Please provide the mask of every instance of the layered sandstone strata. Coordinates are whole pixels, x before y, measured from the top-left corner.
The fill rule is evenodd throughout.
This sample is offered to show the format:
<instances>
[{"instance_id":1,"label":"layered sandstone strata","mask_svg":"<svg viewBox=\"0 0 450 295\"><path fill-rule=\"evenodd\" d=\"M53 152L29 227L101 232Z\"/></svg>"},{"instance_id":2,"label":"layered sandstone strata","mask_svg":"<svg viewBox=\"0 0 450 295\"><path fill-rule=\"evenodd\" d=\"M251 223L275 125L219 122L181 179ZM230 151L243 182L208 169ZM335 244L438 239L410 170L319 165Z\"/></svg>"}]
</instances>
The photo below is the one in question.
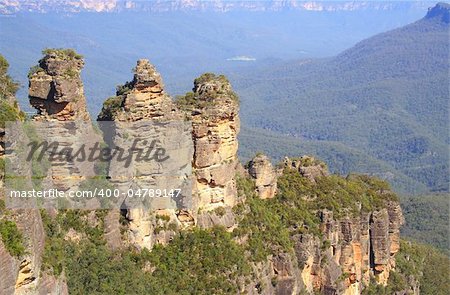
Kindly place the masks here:
<instances>
[{"instance_id":1,"label":"layered sandstone strata","mask_svg":"<svg viewBox=\"0 0 450 295\"><path fill-rule=\"evenodd\" d=\"M44 52L44 57L39 61L37 66L32 68L29 75L29 96L30 104L37 110L37 114L33 117L35 132L38 138L32 140L44 141L58 146L53 152L48 151L44 160L50 155L61 154L66 149L71 149L75 152L81 150L87 151L101 139L93 130L89 114L87 110L83 84L81 80L81 71L84 65L83 58L72 50L54 49L49 49ZM54 188L65 191L76 189L86 177L93 177L96 173L93 161L73 161L63 157L57 157L49 161L46 175L34 175L38 177L45 177L44 183L50 188ZM44 168L44 162L40 163Z\"/></svg>"},{"instance_id":2,"label":"layered sandstone strata","mask_svg":"<svg viewBox=\"0 0 450 295\"><path fill-rule=\"evenodd\" d=\"M206 211L225 206L231 206L235 204L237 194L235 177L238 161L237 157L238 143L237 137L240 127L238 98L226 77L207 73L194 80L193 92L186 95L179 103L183 109L188 111L189 118L192 122L193 129L192 136L194 144L194 157L192 162L195 176L194 196L197 201L197 208Z\"/></svg>"},{"instance_id":3,"label":"layered sandstone strata","mask_svg":"<svg viewBox=\"0 0 450 295\"><path fill-rule=\"evenodd\" d=\"M36 294L36 288L40 288L42 274L41 270L45 239L45 234L40 212L38 209L15 209L3 208L4 203L7 206L12 205L3 194L6 190L1 189L0 198L2 205L0 209L0 220L11 222L16 226L22 237L21 243L25 249L23 253L18 256L9 252L7 245L11 241L3 241L0 237L0 294L10 295L15 294ZM31 174L31 165L28 161L22 165L18 165L20 161L15 153L10 153L11 150L23 148L17 145L17 138L11 136L10 130L6 131L2 121L0 131L0 157L3 163L9 162L7 170L12 175L16 173L21 176ZM18 122L22 122L22 117L14 96L12 95L5 99L10 106L10 111L15 113L10 118L16 117ZM31 178L21 183L25 187L31 187ZM3 164L1 168L0 187L3 187L3 168ZM5 156L5 146L8 146L8 152ZM7 125L6 129L10 128L14 125ZM8 183L8 187L11 187L11 183Z\"/></svg>"},{"instance_id":4,"label":"layered sandstone strata","mask_svg":"<svg viewBox=\"0 0 450 295\"><path fill-rule=\"evenodd\" d=\"M138 142L136 148L144 150L154 142L156 147L161 147L165 149L166 160L159 162L133 160L130 166L126 166L115 160L109 162L108 175L112 183L124 192L142 189L175 189L184 188L181 197L175 200L152 199L143 206L134 202L129 197L124 200L124 211L129 222L128 231L128 239L131 244L140 248L144 247L150 248L159 241L165 242L164 233L154 235L154 229L159 226L156 215L161 214L178 226L185 222L180 210L190 208L190 196L192 188L189 184L192 171L190 165L193 154L190 124L186 123L184 113L179 110L166 92L160 75L147 59L140 59L135 67L133 80L117 88L116 95L106 100L98 117L99 124L104 132L104 138L110 147L118 146L132 151L133 142ZM117 233L118 219L108 218L108 228ZM189 196L183 193L189 191ZM118 244L112 241L111 245ZM169 232L166 239L170 238Z\"/></svg>"}]
</instances>

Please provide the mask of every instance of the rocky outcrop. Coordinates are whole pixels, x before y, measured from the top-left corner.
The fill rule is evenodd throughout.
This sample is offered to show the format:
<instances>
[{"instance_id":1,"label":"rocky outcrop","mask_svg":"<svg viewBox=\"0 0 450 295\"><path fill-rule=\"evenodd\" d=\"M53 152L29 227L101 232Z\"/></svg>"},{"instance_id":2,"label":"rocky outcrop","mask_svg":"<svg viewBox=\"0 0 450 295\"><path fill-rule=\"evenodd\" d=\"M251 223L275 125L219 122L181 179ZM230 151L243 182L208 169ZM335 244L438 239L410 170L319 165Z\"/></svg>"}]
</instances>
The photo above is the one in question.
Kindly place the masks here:
<instances>
[{"instance_id":1,"label":"rocky outcrop","mask_svg":"<svg viewBox=\"0 0 450 295\"><path fill-rule=\"evenodd\" d=\"M188 182L188 178L191 173L190 164L193 154L190 124L186 123L184 113L180 111L166 92L160 75L147 59L140 59L135 67L133 80L117 88L116 96L106 100L98 117L99 124L104 133L104 139L111 147L116 146L133 151L132 142L148 143L134 148L145 149L152 140L165 149L167 160L162 162L154 162L133 160L130 166L125 166L114 159L109 164L108 173L110 180L115 186L123 191L143 189L178 189ZM175 224L181 223L177 209L184 209L190 206L181 199L178 203L173 203L174 200L150 200L150 204L144 207L135 204L129 199L123 199L124 209L123 213L128 221L128 242L140 248L144 247L151 248L158 241L164 240L164 234L157 234L153 233L157 227L155 215L158 210L167 210L168 218L173 220ZM112 234L118 231L112 227L108 227L108 238L111 238L110 245L118 244L113 241ZM109 225L116 221L107 219ZM190 196L184 196L187 203ZM189 195L193 188L189 187ZM168 233L167 240L172 236Z\"/></svg>"},{"instance_id":2,"label":"rocky outcrop","mask_svg":"<svg viewBox=\"0 0 450 295\"><path fill-rule=\"evenodd\" d=\"M287 157L283 160L284 167L297 170L300 174L308 179L313 182L319 177L328 176L329 174L325 163L319 161L313 157L309 156L304 156L294 159L290 159Z\"/></svg>"},{"instance_id":3,"label":"rocky outcrop","mask_svg":"<svg viewBox=\"0 0 450 295\"><path fill-rule=\"evenodd\" d=\"M282 253L269 257L267 261L254 266L255 281L246 286L246 291L250 294L301 294L319 292L323 294L338 294L359 295L365 287L369 284L371 275L375 277L379 284L386 284L390 272L395 265L395 253L391 253L390 248L393 244L388 241L396 238L394 234L389 234L389 224L397 221L389 218L384 208L383 210L370 213L363 213L355 217L333 218L333 212L326 210L319 212L323 238L309 234L297 234L292 236L294 250L293 254Z\"/></svg>"},{"instance_id":4,"label":"rocky outcrop","mask_svg":"<svg viewBox=\"0 0 450 295\"><path fill-rule=\"evenodd\" d=\"M214 226L220 226L228 229L232 229L236 224L234 213L230 207L219 207L214 210L207 212L202 212L198 214L197 219L197 226L201 228L210 228Z\"/></svg>"},{"instance_id":5,"label":"rocky outcrop","mask_svg":"<svg viewBox=\"0 0 450 295\"><path fill-rule=\"evenodd\" d=\"M75 53L73 50L52 49L44 51L45 55L39 62L38 65L32 68L29 75L29 93L30 103L38 112L34 119L38 121L47 121L52 120L69 121L80 119L87 121L91 120L86 108L86 103L83 86L80 75L84 62L81 56Z\"/></svg>"},{"instance_id":6,"label":"rocky outcrop","mask_svg":"<svg viewBox=\"0 0 450 295\"><path fill-rule=\"evenodd\" d=\"M40 287L42 274L41 270L42 262L42 256L45 245L45 236L44 228L40 212L35 206L27 207L36 200L28 200L21 203L14 203L8 202L7 205L23 205L23 208L6 209L4 216L0 215L0 219L5 219L15 224L22 237L22 242L24 249L24 253L19 256L12 256L6 249L0 237L0 293L5 295L14 294L36 294L35 290ZM31 166L25 165L20 168L21 175L30 175Z\"/></svg>"},{"instance_id":7,"label":"rocky outcrop","mask_svg":"<svg viewBox=\"0 0 450 295\"><path fill-rule=\"evenodd\" d=\"M157 135L159 141L172 137L177 141L178 155L186 155L190 158L181 157L172 173L169 168L156 167L145 163L135 163L133 167L122 168L112 162L109 169L110 180L120 187L156 187L154 175L162 176L160 170L167 174L177 175L186 169L179 166L184 163L192 167L193 171L185 171L187 175L192 174L192 206L178 206L170 211L169 218L181 228L197 224L202 227L221 225L231 229L235 223L233 214L230 209L235 203L237 193L235 179L237 161L237 135L239 131L238 100L225 76L206 74L195 80L193 91L175 105L164 89L163 83L160 75L148 60L138 60L133 80L119 87L115 96L106 100L98 119L103 127L106 121L113 121L118 127L109 144L117 145L124 144L124 136L120 136L122 126L127 135L127 141L141 137L147 139ZM170 208L162 206L144 209L128 207L126 217L129 222L129 239L132 244L149 248L153 245L156 238L154 234L155 224L151 212ZM129 126L144 122L156 123L176 122L181 123L176 135L167 131L161 132L153 125L148 133L144 127L134 128ZM223 215L212 210L225 207ZM191 154L189 143L193 149ZM135 177L138 173L141 177Z\"/></svg>"},{"instance_id":8,"label":"rocky outcrop","mask_svg":"<svg viewBox=\"0 0 450 295\"><path fill-rule=\"evenodd\" d=\"M333 211L322 209L316 212L320 222L319 227L322 237L310 233L294 234L291 239L294 246L294 255L283 254L273 257L269 257L267 263L258 266L253 270L257 275L257 280L246 287L249 293L259 293L254 290L262 289L261 294L296 294L304 292L313 293L318 291L322 294L361 294L362 290L370 283L373 276L380 285L386 285L391 271L395 266L395 255L399 250L399 230L404 221L401 209L398 202L388 200L384 207L368 212L361 209L356 213L347 213L342 216L336 217ZM329 175L326 166L321 162L311 157L305 156L295 159L286 158L283 162L284 169L292 169L302 176L315 184L320 178ZM261 197L261 189L278 178L267 158L261 154L250 161L247 168L249 176L254 180L257 192ZM313 197L309 202L315 202Z\"/></svg>"},{"instance_id":9,"label":"rocky outcrop","mask_svg":"<svg viewBox=\"0 0 450 295\"><path fill-rule=\"evenodd\" d=\"M433 7L428 9L428 12L424 19L432 20L435 20L439 22L444 22L442 23L449 24L450 22L450 3L441 2L437 4Z\"/></svg>"},{"instance_id":10,"label":"rocky outcrop","mask_svg":"<svg viewBox=\"0 0 450 295\"><path fill-rule=\"evenodd\" d=\"M122 248L123 244L122 240L122 236L120 232L120 210L110 210L105 217L104 222L104 228L105 226L104 234L108 247L112 250L118 250Z\"/></svg>"},{"instance_id":11,"label":"rocky outcrop","mask_svg":"<svg viewBox=\"0 0 450 295\"><path fill-rule=\"evenodd\" d=\"M134 71L134 76L132 81L126 83L118 88L116 96L112 97L105 101L103 108L98 117L98 121L134 122L145 120L166 122L172 120L183 120L183 114L179 111L170 97L165 91L161 76L153 65L146 59L142 59L138 61Z\"/></svg>"},{"instance_id":12,"label":"rocky outcrop","mask_svg":"<svg viewBox=\"0 0 450 295\"><path fill-rule=\"evenodd\" d=\"M122 189L133 189L157 187L164 184L155 179L168 175L171 179L186 180L191 174L193 198L191 207L182 202L174 204L152 202L152 207L138 207L124 198L121 209L109 211L104 220L105 238L112 251L131 245L140 248L151 248L156 244L168 244L179 230L193 227L210 228L218 225L231 231L238 226L233 207L237 203L236 172L248 176L254 181L256 192L261 199L273 199L277 192L277 181L280 173L265 155L258 155L250 161L244 172L237 159L237 137L239 130L238 99L226 77L206 74L195 80L193 91L175 103L165 92L161 77L148 60L138 60L133 80L118 88L116 95L106 101L98 118L100 123L114 122L114 133L104 135L107 144L131 148L126 143L154 138L179 157L157 165L135 161L125 168L113 162L108 166L111 183ZM253 277L240 286L243 292L249 294L299 294L319 291L323 294L360 294L373 275L380 285L385 285L395 264L395 255L399 250L399 228L404 221L399 203L390 200L386 206L367 212L359 204L354 211L335 216L334 212L321 208L314 211L318 219L320 234L297 228L290 228L293 251L280 250L261 262L252 263ZM49 51L30 77L30 102L38 109L37 122L75 122L70 132L57 128L45 131L46 138L72 145L79 139L92 133L78 130L82 121L89 124L80 76L83 60L69 51ZM56 278L40 271L45 236L39 210L19 211L10 214L25 237L27 253L19 258L11 256L0 240L0 294L67 294L68 290L64 277ZM294 159L284 159L283 166L307 180L300 182L314 185L329 174L325 164L311 157L305 156ZM61 174L78 172L78 166L58 165L50 168L52 179ZM66 240L78 242L85 237L71 228L65 236ZM76 186L82 179L59 178L59 184L70 187ZM192 163L193 171L185 168Z\"/></svg>"},{"instance_id":13,"label":"rocky outcrop","mask_svg":"<svg viewBox=\"0 0 450 295\"><path fill-rule=\"evenodd\" d=\"M277 172L272 165L268 157L262 154L259 154L252 159L248 164L248 171L250 176L255 180L255 184L257 192L260 198L265 199L272 198L275 196L277 189Z\"/></svg>"},{"instance_id":14,"label":"rocky outcrop","mask_svg":"<svg viewBox=\"0 0 450 295\"><path fill-rule=\"evenodd\" d=\"M67 285L67 283L63 277L59 278L55 278L55 277L44 274L40 279L40 283L36 291L37 294L42 295L68 295L69 293Z\"/></svg>"},{"instance_id":15,"label":"rocky outcrop","mask_svg":"<svg viewBox=\"0 0 450 295\"><path fill-rule=\"evenodd\" d=\"M44 248L44 243L45 235L40 213L37 209L26 210L22 209L9 210L8 208L0 208L0 221L6 220L14 223L22 238L21 243L26 251L18 256L10 254L6 245L12 241L3 241L0 235L0 294L33 294L35 289L39 283L40 273L42 262L42 255ZM15 118L21 122L20 110L18 107L13 93L9 93L6 98L7 105L2 103L2 112L11 112L5 117L12 121ZM5 134L4 122L0 122L0 158L3 162L7 157L9 161L18 162L8 152L7 156L4 149L6 142L14 144L14 138L6 138L5 135L12 136L9 134ZM30 175L31 166L28 163L19 169L19 175ZM2 164L0 174L0 188L2 188L4 180L3 178L4 168ZM0 189L0 200L4 206L6 200L4 194L4 190ZM7 75L6 80L0 82L13 83Z\"/></svg>"},{"instance_id":16,"label":"rocky outcrop","mask_svg":"<svg viewBox=\"0 0 450 295\"><path fill-rule=\"evenodd\" d=\"M228 80L223 76L217 76L209 73L201 76L194 81L193 93L188 93L185 98L179 101L179 105L187 112L193 127L192 136L194 144L194 157L192 163L195 176L194 193L197 208L207 211L224 206L231 206L235 204L237 194L235 176L238 162L237 155L238 145L237 136L239 132L240 124L238 113L239 109L238 97L234 92Z\"/></svg>"},{"instance_id":17,"label":"rocky outcrop","mask_svg":"<svg viewBox=\"0 0 450 295\"><path fill-rule=\"evenodd\" d=\"M18 272L19 268L19 261L10 255L6 249L2 241L0 241L0 294L14 294L15 290L15 285Z\"/></svg>"},{"instance_id":18,"label":"rocky outcrop","mask_svg":"<svg viewBox=\"0 0 450 295\"><path fill-rule=\"evenodd\" d=\"M3 243L0 238L0 293L5 295L20 294L35 294L34 289L38 287L40 283L41 268L42 262L42 255L44 248L45 234L39 210L25 210L19 210L9 211L8 215L8 219L14 222L17 226L23 237L23 242L25 249L25 253L19 257L13 256L7 251Z\"/></svg>"},{"instance_id":19,"label":"rocky outcrop","mask_svg":"<svg viewBox=\"0 0 450 295\"><path fill-rule=\"evenodd\" d=\"M63 154L66 149L90 151L94 145L100 141L100 137L94 132L86 105L83 84L81 80L81 71L84 65L83 58L71 49L48 49L44 51L45 56L39 61L38 65L31 69L29 76L29 96L30 104L37 110L37 114L32 118L38 139L32 139L58 145L56 149L47 151L46 157L55 154ZM96 176L94 161L73 161L63 157L57 157L49 161L49 168L44 175L35 175L46 179L42 182L45 187L56 189L63 191L74 190L88 177ZM96 208L98 205L93 204Z\"/></svg>"}]
</instances>

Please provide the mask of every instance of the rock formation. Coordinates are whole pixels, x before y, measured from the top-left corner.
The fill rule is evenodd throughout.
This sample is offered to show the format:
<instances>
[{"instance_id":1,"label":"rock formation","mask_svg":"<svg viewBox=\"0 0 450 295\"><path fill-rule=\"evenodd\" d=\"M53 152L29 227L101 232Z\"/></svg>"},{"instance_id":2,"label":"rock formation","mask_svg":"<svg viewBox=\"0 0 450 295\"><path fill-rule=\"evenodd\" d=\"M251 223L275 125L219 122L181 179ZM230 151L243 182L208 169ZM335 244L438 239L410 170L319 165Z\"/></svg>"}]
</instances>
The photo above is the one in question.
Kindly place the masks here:
<instances>
[{"instance_id":1,"label":"rock formation","mask_svg":"<svg viewBox=\"0 0 450 295\"><path fill-rule=\"evenodd\" d=\"M320 228L323 238L310 234L297 234L292 236L292 241L294 245L295 255L291 256L286 253L276 257L272 257L259 271L259 280L265 282L264 286L269 288L262 294L298 294L301 289L309 293L319 290L324 294L361 294L364 287L370 283L370 276L374 276L379 284L386 285L390 272L395 266L395 255L399 250L399 228L405 222L398 202L389 201L385 208L367 212L361 210L356 214L348 214L342 217L335 217L333 211L322 209L317 212L320 222ZM296 159L285 158L283 164L285 168L295 170L303 177L315 183L318 178L330 174L323 163L309 156L304 156ZM268 167L266 156L258 155L248 165L249 173L255 181L258 194L261 198L258 181L264 178L260 175L263 167ZM264 176L273 177L273 169L268 169ZM268 180L261 183L269 183Z\"/></svg>"},{"instance_id":2,"label":"rock formation","mask_svg":"<svg viewBox=\"0 0 450 295\"><path fill-rule=\"evenodd\" d=\"M155 68L148 60L143 59L138 61L134 73L133 80L118 88L116 95L105 101L103 108L98 117L98 121L105 134L105 141L111 146L127 147L130 151L132 142L136 140L149 142L153 140L166 149L166 154L170 156L167 161L156 163L150 163L146 161L134 161L130 167L125 167L120 163L114 161L110 163L108 174L112 183L123 191L143 189L174 189L178 188L188 181L187 177L191 174L190 163L192 158L191 125L185 122L185 115L176 106L170 97L165 92L162 80ZM189 204L182 203L172 204L156 201L144 208L130 204L128 199L123 201L126 209L126 217L129 221L128 235L130 243L140 248L144 247L151 248L157 241L161 239L161 235L154 235L154 229L158 226L154 214L164 211L175 225L182 222L178 216L182 216L176 209L188 209ZM115 131L107 138L112 128ZM193 189L189 186L189 195ZM187 200L191 196L185 196Z\"/></svg>"},{"instance_id":3,"label":"rock formation","mask_svg":"<svg viewBox=\"0 0 450 295\"><path fill-rule=\"evenodd\" d=\"M69 121L79 119L86 121L91 120L86 109L86 101L84 95L83 84L81 80L80 74L84 64L83 58L72 50L62 50L54 49L44 51L45 55L39 62L37 66L33 67L30 71L29 78L29 93L30 103L38 112L34 119L40 121L48 121L52 120Z\"/></svg>"},{"instance_id":4,"label":"rock formation","mask_svg":"<svg viewBox=\"0 0 450 295\"><path fill-rule=\"evenodd\" d=\"M112 184L122 189L156 188L169 182L160 180L167 176L178 181L192 180L192 204L176 203L173 208L167 203L154 203L148 207L139 207L124 198L121 210L111 210L104 218L104 236L110 249L115 250L122 248L124 244L150 249L156 244L167 244L181 230L195 226L208 229L219 224L230 231L239 227L239 216L232 208L240 201L245 208L245 196L238 196L235 174L241 169L237 157L239 125L239 106L237 97L226 77L206 73L194 81L194 90L174 103L165 92L161 77L148 60L138 60L133 80L118 88L115 96L106 100L98 119L107 144L128 147L133 140L156 139L177 157L157 165L135 161L127 168L113 161L109 163L108 175ZM252 264L252 277L243 279L241 289L246 294L301 294L319 291L323 294L360 294L373 276L380 285L385 285L395 265L395 255L399 250L399 230L404 221L399 203L390 199L385 205L368 210L358 203L355 210L337 213L323 208L313 210L318 224L317 232L304 231L296 226L289 228L288 240L292 242L291 251L279 250L260 262ZM71 123L73 128L68 131L57 127L43 132L47 140L56 140L70 146L82 137L90 136L93 130L78 128L89 121L80 74L84 62L75 52L63 50L50 50L30 75L30 102L38 111L35 122ZM16 211L11 217L25 237L27 253L18 258L11 256L0 239L0 294L68 294L68 288L63 277L57 278L41 272L45 233L39 211ZM253 199L259 202L275 202L278 189L283 190L282 181L277 188L277 182L283 171L275 169L266 156L259 154L250 161L242 177L247 177L252 184L250 191L264 200ZM325 164L312 157L304 156L296 159L285 158L281 166L301 178L300 184L317 185L330 174ZM82 179L58 178L56 176L79 172L77 165L50 167L51 178L64 187L76 187ZM86 237L69 228L66 239L76 241ZM120 214L127 219L127 225L119 225ZM246 236L237 236L238 243L245 243ZM107 129L112 121L114 129ZM312 196L307 202L316 202ZM389 194L389 190L376 193ZM125 226L125 235L120 234Z\"/></svg>"},{"instance_id":5,"label":"rock formation","mask_svg":"<svg viewBox=\"0 0 450 295\"><path fill-rule=\"evenodd\" d=\"M300 174L308 179L314 183L316 178L329 175L329 173L327 169L326 164L322 162L317 160L313 157L307 156L303 156L296 159L290 159L287 157L283 161L284 167L287 167L298 170Z\"/></svg>"},{"instance_id":6,"label":"rock formation","mask_svg":"<svg viewBox=\"0 0 450 295\"><path fill-rule=\"evenodd\" d=\"M44 243L45 235L40 215L38 210L17 210L11 212L10 219L14 221L24 238L26 250L26 254L20 257L12 256L6 249L2 241L0 239L0 293L5 295L12 294L33 294L32 291L39 283L39 278L41 273L42 255L44 247Z\"/></svg>"},{"instance_id":7,"label":"rock formation","mask_svg":"<svg viewBox=\"0 0 450 295\"><path fill-rule=\"evenodd\" d=\"M442 22L448 24L450 23L450 3L441 2L437 4L433 7L428 9L428 12L425 18L426 19L434 19L438 21L438 22Z\"/></svg>"},{"instance_id":8,"label":"rock formation","mask_svg":"<svg viewBox=\"0 0 450 295\"><path fill-rule=\"evenodd\" d=\"M262 154L259 154L250 161L248 165L248 171L250 175L255 181L256 189L260 198L265 199L272 198L275 196L277 189L277 171L273 167L268 157Z\"/></svg>"},{"instance_id":9,"label":"rock formation","mask_svg":"<svg viewBox=\"0 0 450 295\"><path fill-rule=\"evenodd\" d=\"M25 249L24 253L19 256L13 255L9 252L6 246L7 241L2 241L0 236L0 294L10 295L15 294L36 294L35 289L40 287L42 274L41 270L42 260L42 254L44 250L45 234L40 212L36 209L17 209L11 210L0 207L0 220L5 220L13 222L22 236L22 243ZM2 111L11 113L6 117L10 121L16 120L19 122L23 119L14 96L15 95L11 94L6 97L7 105L2 104ZM5 138L4 122L2 117L0 136L0 159L4 162L6 157L10 161L14 161L14 158L4 154L5 141L15 144L10 138ZM29 163L20 167L20 175L31 175L31 167ZM0 195L0 201L4 205L5 201L2 188ZM3 178L0 176L0 187L3 187ZM0 167L2 176L4 167Z\"/></svg>"},{"instance_id":10,"label":"rock formation","mask_svg":"<svg viewBox=\"0 0 450 295\"><path fill-rule=\"evenodd\" d=\"M44 51L45 56L39 61L38 65L32 68L29 75L29 96L30 104L37 110L37 114L33 117L35 131L40 140L59 145L53 154L61 153L67 148L76 151L82 148L88 150L101 139L94 131L91 125L90 117L86 107L83 85L80 74L84 64L83 58L72 50L54 49L48 49ZM65 191L76 189L86 177L95 177L95 164L91 161L73 161L60 157L52 161L44 182L48 187L55 188Z\"/></svg>"},{"instance_id":11,"label":"rock formation","mask_svg":"<svg viewBox=\"0 0 450 295\"><path fill-rule=\"evenodd\" d=\"M237 136L239 132L240 124L238 113L239 109L238 97L234 92L229 82L225 77L207 73L201 76L194 81L193 93L188 93L184 98L179 100L180 107L187 111L193 127L194 157L192 163L195 175L194 196L197 201L197 207L205 211L209 211L222 206L231 206L235 204L237 194L235 181L236 167L238 163L237 155L238 145Z\"/></svg>"},{"instance_id":12,"label":"rock formation","mask_svg":"<svg viewBox=\"0 0 450 295\"><path fill-rule=\"evenodd\" d=\"M116 96L112 97L105 101L103 108L98 117L98 121L135 122L142 120L146 120L166 122L173 120L182 120L183 116L181 112L177 110L176 106L170 97L164 90L164 86L160 75L147 59L142 59L137 61L137 66L135 67L133 80L118 88Z\"/></svg>"}]
</instances>

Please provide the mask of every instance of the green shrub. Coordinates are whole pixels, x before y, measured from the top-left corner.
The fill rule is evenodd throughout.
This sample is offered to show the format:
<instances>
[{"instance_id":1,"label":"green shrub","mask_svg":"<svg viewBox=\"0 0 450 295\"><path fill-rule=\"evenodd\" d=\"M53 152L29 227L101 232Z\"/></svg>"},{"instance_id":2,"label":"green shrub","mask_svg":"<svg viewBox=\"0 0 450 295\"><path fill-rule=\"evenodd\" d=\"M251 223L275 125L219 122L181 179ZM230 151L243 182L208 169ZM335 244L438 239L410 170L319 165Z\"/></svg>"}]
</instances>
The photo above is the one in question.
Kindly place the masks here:
<instances>
[{"instance_id":1,"label":"green shrub","mask_svg":"<svg viewBox=\"0 0 450 295\"><path fill-rule=\"evenodd\" d=\"M25 248L23 244L23 238L22 234L18 229L15 222L7 220L0 220L0 232L1 238L6 249L12 256L19 257L25 253Z\"/></svg>"},{"instance_id":2,"label":"green shrub","mask_svg":"<svg viewBox=\"0 0 450 295\"><path fill-rule=\"evenodd\" d=\"M156 215L156 219L159 220L161 220L165 222L169 222L170 221L170 217L167 215Z\"/></svg>"},{"instance_id":3,"label":"green shrub","mask_svg":"<svg viewBox=\"0 0 450 295\"><path fill-rule=\"evenodd\" d=\"M109 249L104 242L97 242L98 236L90 234L92 230L86 223L86 212L71 210L59 214L54 220L42 210L42 214L47 235L43 264L44 270L53 270L54 275L65 272L70 294L212 294L222 294L237 293L238 278L247 276L250 272L250 268L246 262L244 249L232 240L232 236L222 228L215 228L207 230L197 229L180 233L166 246L156 245L150 252L145 249L139 252L134 249L126 249L114 252ZM87 233L85 238L76 243L64 239L65 234L70 227L79 232ZM103 216L105 212L98 213Z\"/></svg>"},{"instance_id":4,"label":"green shrub","mask_svg":"<svg viewBox=\"0 0 450 295\"><path fill-rule=\"evenodd\" d=\"M110 120L114 118L117 113L121 110L123 106L124 98L123 96L115 96L108 98L104 103L101 111L98 117L102 119L105 119Z\"/></svg>"},{"instance_id":5,"label":"green shrub","mask_svg":"<svg viewBox=\"0 0 450 295\"><path fill-rule=\"evenodd\" d=\"M194 80L194 84L201 84L212 81L217 80L223 83L229 83L228 79L223 75L221 75L217 76L216 74L212 73L205 73L203 74Z\"/></svg>"},{"instance_id":6,"label":"green shrub","mask_svg":"<svg viewBox=\"0 0 450 295\"><path fill-rule=\"evenodd\" d=\"M285 215L281 212L286 209L278 201L278 199L266 200L261 200L255 193L254 182L247 178L237 177L238 194L246 197L245 205L236 207L234 211L242 216L239 225L232 233L236 236L248 236L247 250L251 253L249 258L254 261L262 261L266 259L268 255L280 252L290 251L292 248L292 243L290 239L289 227L286 224Z\"/></svg>"},{"instance_id":7,"label":"green shrub","mask_svg":"<svg viewBox=\"0 0 450 295\"><path fill-rule=\"evenodd\" d=\"M198 93L188 92L183 96L176 96L176 103L179 108L186 111L191 111L194 109L201 109L209 107L214 105L214 99L219 95L229 96L235 102L239 103L239 97L235 92L228 88L229 80L223 75L216 75L212 73L205 73L199 77L194 80L194 85L197 86L197 85L209 82L210 83L217 83L220 88L213 93L208 93L208 96L203 96Z\"/></svg>"},{"instance_id":8,"label":"green shrub","mask_svg":"<svg viewBox=\"0 0 450 295\"><path fill-rule=\"evenodd\" d=\"M19 84L13 81L13 80L8 74L9 64L5 58L0 54L0 100L14 96L19 88Z\"/></svg>"},{"instance_id":9,"label":"green shrub","mask_svg":"<svg viewBox=\"0 0 450 295\"><path fill-rule=\"evenodd\" d=\"M132 83L133 82L127 82L123 85L118 85L116 88L116 96L120 96L128 94L131 90L133 86Z\"/></svg>"},{"instance_id":10,"label":"green shrub","mask_svg":"<svg viewBox=\"0 0 450 295\"><path fill-rule=\"evenodd\" d=\"M18 109L10 104L6 101L0 100L0 126L1 128L5 128L5 123L8 122L13 122L18 120L21 119L21 114Z\"/></svg>"},{"instance_id":11,"label":"green shrub","mask_svg":"<svg viewBox=\"0 0 450 295\"><path fill-rule=\"evenodd\" d=\"M214 212L217 215L221 217L225 215L226 213L226 209L223 207L219 207L215 209Z\"/></svg>"},{"instance_id":12,"label":"green shrub","mask_svg":"<svg viewBox=\"0 0 450 295\"><path fill-rule=\"evenodd\" d=\"M66 49L60 48L56 49L50 48L46 48L48 49L44 49L42 52L43 55L55 55L60 58L67 59L75 59L79 60L83 59L83 56L79 54L76 53L74 49Z\"/></svg>"}]
</instances>

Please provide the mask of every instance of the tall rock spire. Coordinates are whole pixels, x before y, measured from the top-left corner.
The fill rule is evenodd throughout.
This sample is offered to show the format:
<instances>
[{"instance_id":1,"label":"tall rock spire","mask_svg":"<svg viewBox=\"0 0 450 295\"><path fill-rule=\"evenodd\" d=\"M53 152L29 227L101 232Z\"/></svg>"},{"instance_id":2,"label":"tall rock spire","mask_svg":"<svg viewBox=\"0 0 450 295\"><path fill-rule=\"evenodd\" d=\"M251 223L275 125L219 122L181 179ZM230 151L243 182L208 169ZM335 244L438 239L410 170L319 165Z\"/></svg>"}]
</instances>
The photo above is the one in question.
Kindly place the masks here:
<instances>
[{"instance_id":1,"label":"tall rock spire","mask_svg":"<svg viewBox=\"0 0 450 295\"><path fill-rule=\"evenodd\" d=\"M148 206L137 206L132 197L124 200L124 209L126 209L126 217L129 221L128 240L131 244L139 248L150 248L156 243L163 243L171 237L171 233L161 232L155 233L154 229L158 224L154 214L162 214L169 218L172 224L182 225L178 217L177 210L188 206L180 200L189 200L193 189L189 184L192 172L191 163L193 153L191 131L192 127L186 122L184 113L179 110L169 95L165 93L161 76L146 58L137 61L132 81L117 87L116 96L111 97L106 100L98 117L99 125L104 132L105 141L111 146L125 147L125 150L131 151L133 142L148 143L155 141L159 147L164 147L168 160L159 162L133 160L128 168L115 161L110 162L108 174L111 182L117 187L125 191L154 190L182 189L180 199L170 198L151 199ZM139 146L141 150L146 146ZM111 133L109 129L115 129Z\"/></svg>"},{"instance_id":2,"label":"tall rock spire","mask_svg":"<svg viewBox=\"0 0 450 295\"><path fill-rule=\"evenodd\" d=\"M111 97L105 101L101 112L98 117L98 121L113 121L136 122L142 120L156 120L165 121L174 119L178 120L182 118L182 113L177 110L175 105L169 96L164 90L164 86L160 75L152 64L146 59L139 59L134 70L134 76L132 81L126 83L122 86L117 87L116 96Z\"/></svg>"},{"instance_id":3,"label":"tall rock spire","mask_svg":"<svg viewBox=\"0 0 450 295\"><path fill-rule=\"evenodd\" d=\"M84 65L83 57L71 49L47 49L43 51L44 57L39 60L38 64L30 69L29 78L29 96L30 104L37 110L37 114L32 118L35 122L34 126L41 140L58 145L54 152L47 151L48 157L52 153L56 154L64 152L67 148L77 150L83 146L90 148L101 139L93 130L89 114L87 110L83 84L81 78L81 71ZM62 157L49 161L49 169L46 176L49 184L53 187L66 191L75 189L88 177L95 176L95 169L93 161L72 161Z\"/></svg>"},{"instance_id":4,"label":"tall rock spire","mask_svg":"<svg viewBox=\"0 0 450 295\"><path fill-rule=\"evenodd\" d=\"M240 124L238 113L239 109L238 97L225 76L207 73L194 80L193 92L188 94L178 102L181 108L188 111L193 127L194 154L193 163L195 178L194 198L198 198L198 208L208 210L223 206L234 206L237 194L235 176L236 171L238 143L237 136L239 132Z\"/></svg>"}]
</instances>

